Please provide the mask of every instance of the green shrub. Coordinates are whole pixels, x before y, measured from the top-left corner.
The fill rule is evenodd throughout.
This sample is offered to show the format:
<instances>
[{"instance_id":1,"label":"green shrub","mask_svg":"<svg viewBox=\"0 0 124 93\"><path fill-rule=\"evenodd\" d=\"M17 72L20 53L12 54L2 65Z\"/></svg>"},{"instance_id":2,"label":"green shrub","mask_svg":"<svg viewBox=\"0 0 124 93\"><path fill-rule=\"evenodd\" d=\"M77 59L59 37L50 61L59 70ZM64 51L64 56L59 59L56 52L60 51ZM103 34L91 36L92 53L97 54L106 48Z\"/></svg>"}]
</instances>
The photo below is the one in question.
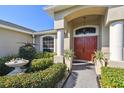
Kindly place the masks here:
<instances>
[{"instance_id":1,"label":"green shrub","mask_svg":"<svg viewBox=\"0 0 124 93\"><path fill-rule=\"evenodd\" d=\"M49 58L54 57L55 53L45 52L37 52L35 55L35 59L44 58Z\"/></svg>"},{"instance_id":2,"label":"green shrub","mask_svg":"<svg viewBox=\"0 0 124 93\"><path fill-rule=\"evenodd\" d=\"M10 87L17 88L32 88L30 87L37 88L48 88L55 87L56 84L63 78L65 73L66 67L64 64L58 63L60 64L55 64L53 65L49 68L45 70L34 73L30 73L21 75L11 76L6 76L0 77L0 87L3 88L12 88Z\"/></svg>"},{"instance_id":3,"label":"green shrub","mask_svg":"<svg viewBox=\"0 0 124 93\"><path fill-rule=\"evenodd\" d=\"M101 86L105 88L122 88L123 87L124 89L124 69L118 68L104 67L102 67L101 78L100 83L101 81Z\"/></svg>"},{"instance_id":4,"label":"green shrub","mask_svg":"<svg viewBox=\"0 0 124 93\"><path fill-rule=\"evenodd\" d=\"M92 54L93 62L95 62L99 61L103 67L104 65L104 64L106 57L105 59L105 54L101 51L95 51L93 55Z\"/></svg>"},{"instance_id":5,"label":"green shrub","mask_svg":"<svg viewBox=\"0 0 124 93\"><path fill-rule=\"evenodd\" d=\"M52 65L53 65L53 59L51 58L43 58L41 59L34 59L32 62L31 71L34 71L32 72L36 71L43 70L47 68Z\"/></svg>"},{"instance_id":6,"label":"green shrub","mask_svg":"<svg viewBox=\"0 0 124 93\"><path fill-rule=\"evenodd\" d=\"M5 65L5 63L11 60L12 59L18 57L16 56L7 56L5 57L1 57L0 60L0 76L6 75L8 73L14 69L12 68L11 68Z\"/></svg>"},{"instance_id":7,"label":"green shrub","mask_svg":"<svg viewBox=\"0 0 124 93\"><path fill-rule=\"evenodd\" d=\"M64 57L69 60L74 57L74 53L73 50L68 50L70 49L66 50L65 49Z\"/></svg>"},{"instance_id":8,"label":"green shrub","mask_svg":"<svg viewBox=\"0 0 124 93\"><path fill-rule=\"evenodd\" d=\"M34 48L32 44L28 43L25 44L25 45L19 48L19 57L25 59L26 59L30 61L34 59L36 53L36 49Z\"/></svg>"}]
</instances>

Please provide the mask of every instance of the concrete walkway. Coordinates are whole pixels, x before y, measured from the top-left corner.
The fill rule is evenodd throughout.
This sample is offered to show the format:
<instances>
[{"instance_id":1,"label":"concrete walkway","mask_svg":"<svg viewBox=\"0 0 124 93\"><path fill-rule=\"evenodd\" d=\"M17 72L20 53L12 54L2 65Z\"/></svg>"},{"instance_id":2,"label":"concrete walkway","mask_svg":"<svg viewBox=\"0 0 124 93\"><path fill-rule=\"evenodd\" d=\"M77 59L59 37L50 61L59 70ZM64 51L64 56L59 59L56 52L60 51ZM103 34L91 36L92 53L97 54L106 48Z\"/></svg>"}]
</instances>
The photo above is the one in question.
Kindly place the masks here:
<instances>
[{"instance_id":1,"label":"concrete walkway","mask_svg":"<svg viewBox=\"0 0 124 93\"><path fill-rule=\"evenodd\" d=\"M64 88L98 88L99 87L98 84L96 75L94 67L94 65L90 63L80 62L81 63L76 62L74 64L73 62L72 71L72 72L70 76L64 86Z\"/></svg>"}]
</instances>

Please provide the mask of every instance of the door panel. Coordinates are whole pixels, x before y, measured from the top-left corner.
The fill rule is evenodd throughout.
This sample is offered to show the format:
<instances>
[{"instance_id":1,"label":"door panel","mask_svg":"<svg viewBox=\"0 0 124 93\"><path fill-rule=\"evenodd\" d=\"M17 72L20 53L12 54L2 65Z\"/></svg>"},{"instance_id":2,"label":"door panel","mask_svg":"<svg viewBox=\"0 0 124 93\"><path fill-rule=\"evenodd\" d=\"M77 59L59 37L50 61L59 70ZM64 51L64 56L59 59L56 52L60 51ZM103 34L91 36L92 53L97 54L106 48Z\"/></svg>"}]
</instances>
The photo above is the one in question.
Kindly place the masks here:
<instances>
[{"instance_id":1,"label":"door panel","mask_svg":"<svg viewBox=\"0 0 124 93\"><path fill-rule=\"evenodd\" d=\"M76 59L81 59L83 56L83 52L82 54L83 48L83 46L81 46L83 42L81 41L83 40L79 38L75 38L74 46L75 45L76 45L74 51L75 51L75 55Z\"/></svg>"},{"instance_id":2,"label":"door panel","mask_svg":"<svg viewBox=\"0 0 124 93\"><path fill-rule=\"evenodd\" d=\"M86 60L91 60L93 52L97 49L97 36L88 36L86 37L75 37L74 40L74 47L75 55L75 59Z\"/></svg>"}]
</instances>

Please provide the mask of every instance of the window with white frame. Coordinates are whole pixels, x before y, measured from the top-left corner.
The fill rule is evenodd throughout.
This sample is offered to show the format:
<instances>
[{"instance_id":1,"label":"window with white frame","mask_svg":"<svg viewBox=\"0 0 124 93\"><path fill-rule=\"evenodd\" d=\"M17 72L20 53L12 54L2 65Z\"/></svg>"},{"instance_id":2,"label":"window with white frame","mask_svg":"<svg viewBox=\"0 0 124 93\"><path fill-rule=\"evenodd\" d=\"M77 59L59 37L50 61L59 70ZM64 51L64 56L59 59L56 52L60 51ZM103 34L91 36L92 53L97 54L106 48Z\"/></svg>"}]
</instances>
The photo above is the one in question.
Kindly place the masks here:
<instances>
[{"instance_id":1,"label":"window with white frame","mask_svg":"<svg viewBox=\"0 0 124 93\"><path fill-rule=\"evenodd\" d=\"M54 37L50 36L47 36L43 37L43 52L54 52Z\"/></svg>"},{"instance_id":2,"label":"window with white frame","mask_svg":"<svg viewBox=\"0 0 124 93\"><path fill-rule=\"evenodd\" d=\"M96 32L96 28L92 27L84 27L86 28L81 28L76 30L75 33L75 35L78 35L85 34L83 35L88 34L95 34Z\"/></svg>"}]
</instances>

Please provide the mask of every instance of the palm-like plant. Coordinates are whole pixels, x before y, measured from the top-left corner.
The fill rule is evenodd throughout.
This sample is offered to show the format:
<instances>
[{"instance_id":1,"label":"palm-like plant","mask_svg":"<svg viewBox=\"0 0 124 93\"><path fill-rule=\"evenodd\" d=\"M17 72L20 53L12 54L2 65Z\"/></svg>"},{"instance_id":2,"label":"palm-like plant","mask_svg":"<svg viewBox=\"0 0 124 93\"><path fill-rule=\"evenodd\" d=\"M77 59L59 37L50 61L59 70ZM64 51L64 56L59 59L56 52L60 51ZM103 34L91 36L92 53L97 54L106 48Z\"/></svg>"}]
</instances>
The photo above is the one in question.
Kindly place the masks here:
<instances>
[{"instance_id":1,"label":"palm-like plant","mask_svg":"<svg viewBox=\"0 0 124 93\"><path fill-rule=\"evenodd\" d=\"M66 59L70 60L74 55L74 52L71 50L65 50L65 51L64 55Z\"/></svg>"},{"instance_id":2,"label":"palm-like plant","mask_svg":"<svg viewBox=\"0 0 124 93\"><path fill-rule=\"evenodd\" d=\"M103 66L103 62L104 62L106 58L105 59L105 54L101 51L95 51L93 57L93 61L95 62L99 61Z\"/></svg>"}]
</instances>

